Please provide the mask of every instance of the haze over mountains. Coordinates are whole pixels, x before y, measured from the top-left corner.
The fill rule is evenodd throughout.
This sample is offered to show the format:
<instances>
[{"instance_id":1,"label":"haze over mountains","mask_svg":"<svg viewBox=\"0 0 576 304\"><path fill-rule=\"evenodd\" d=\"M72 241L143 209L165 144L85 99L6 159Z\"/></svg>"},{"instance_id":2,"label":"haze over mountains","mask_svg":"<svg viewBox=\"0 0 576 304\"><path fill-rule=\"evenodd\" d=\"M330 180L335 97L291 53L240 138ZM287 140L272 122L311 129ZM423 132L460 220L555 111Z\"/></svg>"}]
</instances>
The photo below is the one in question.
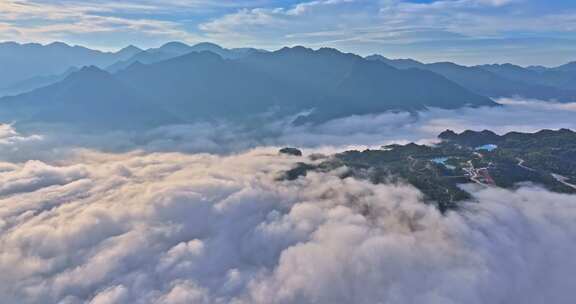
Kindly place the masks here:
<instances>
[{"instance_id":1,"label":"haze over mountains","mask_svg":"<svg viewBox=\"0 0 576 304\"><path fill-rule=\"evenodd\" d=\"M73 68L78 68L88 65L93 65L101 67L105 67L119 61L128 59L143 51L137 47L131 46L127 47L117 52L104 52L87 48L80 46L72 46L59 42L55 42L47 45L43 45L35 43L24 44L20 44L13 42L0 43L0 84L0 90L9 88L34 78L56 76L64 73Z\"/></svg>"},{"instance_id":2,"label":"haze over mountains","mask_svg":"<svg viewBox=\"0 0 576 304\"><path fill-rule=\"evenodd\" d=\"M576 67L576 63L567 64L556 68L534 67L526 68L511 64L490 64L468 67L449 62L443 62L426 64L410 59L389 59L379 55L367 56L367 59L383 62L400 69L407 69L414 68L428 70L441 75L481 95L492 97L519 97L546 100L554 100L562 102L571 102L576 101Z\"/></svg>"},{"instance_id":3,"label":"haze over mountains","mask_svg":"<svg viewBox=\"0 0 576 304\"><path fill-rule=\"evenodd\" d=\"M153 48L140 52L125 60L119 61L107 68L108 71L113 72L119 71L128 67L135 62L146 64L154 63L195 52L201 52L206 51L214 53L226 59L235 59L243 57L253 53L264 52L266 51L262 50L246 48L227 49L212 43L200 43L192 46L179 42L169 42L158 48Z\"/></svg>"},{"instance_id":4,"label":"haze over mountains","mask_svg":"<svg viewBox=\"0 0 576 304\"><path fill-rule=\"evenodd\" d=\"M23 44L12 42L0 43L0 71L12 71L0 74L0 95L15 95L48 85L62 80L72 72L78 70L84 66L95 66L112 72L116 72L127 67L133 63L138 62L146 64L162 61L192 52L209 51L217 54L225 58L238 58L254 52L262 52L259 50L246 48L232 49L226 49L211 43L202 43L190 46L180 42L173 42L167 43L160 47L146 50L130 45L117 52L104 52L80 46L72 46L59 42L43 45L35 43Z\"/></svg>"},{"instance_id":5,"label":"haze over mountains","mask_svg":"<svg viewBox=\"0 0 576 304\"><path fill-rule=\"evenodd\" d=\"M467 67L448 62L428 64L409 59L393 60L378 55L363 57L326 48L315 50L302 47L285 48L272 52L256 49L227 49L211 43L203 43L192 46L173 41L158 48L145 50L130 46L112 54L59 43L46 45L6 43L0 44L0 69L15 72L0 74L0 94L11 95L0 99L2 119L20 122L71 122L92 126L120 127L129 126L156 126L166 124L185 123L201 119L244 119L267 113L290 115L313 110L311 115L299 117L298 122L320 122L340 117L377 113L391 110L416 112L430 108L454 109L466 106L495 106L494 97L520 97L570 102L576 100L576 69L572 63L556 68L534 67L525 68L509 64Z\"/></svg>"},{"instance_id":6,"label":"haze over mountains","mask_svg":"<svg viewBox=\"0 0 576 304\"><path fill-rule=\"evenodd\" d=\"M60 57L59 73L49 74L44 69L15 88L23 93L0 98L0 303L32 304L129 303L141 304L212 303L258 304L473 303L572 304L576 269L576 132L576 104L529 100L491 99L491 90L504 96L540 93L543 86L555 100L569 85L548 75L569 75L572 65L556 68L495 66L464 67L449 63L434 64L363 57L331 49L285 48L272 52L250 49L225 49L212 44L190 45L171 43L144 52L131 47L132 57L107 52L75 66ZM493 88L500 82L503 93Z\"/></svg>"}]
</instances>

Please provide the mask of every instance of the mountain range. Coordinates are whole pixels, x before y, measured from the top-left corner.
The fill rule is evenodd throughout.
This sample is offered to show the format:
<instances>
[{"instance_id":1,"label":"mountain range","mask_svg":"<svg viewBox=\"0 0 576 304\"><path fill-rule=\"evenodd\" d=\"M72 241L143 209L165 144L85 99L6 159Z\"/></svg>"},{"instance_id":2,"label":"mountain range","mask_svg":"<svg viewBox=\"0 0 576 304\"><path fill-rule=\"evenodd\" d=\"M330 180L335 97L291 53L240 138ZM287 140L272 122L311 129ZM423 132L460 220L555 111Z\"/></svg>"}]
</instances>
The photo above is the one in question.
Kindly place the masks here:
<instances>
[{"instance_id":1,"label":"mountain range","mask_svg":"<svg viewBox=\"0 0 576 304\"><path fill-rule=\"evenodd\" d=\"M426 64L410 59L389 59L379 55L366 56L366 59L383 62L399 69L409 69L414 68L431 71L447 78L481 95L496 98L505 98L518 97L545 100L554 100L560 102L576 102L576 62L567 64L556 68L534 67L526 68L511 64L492 64L473 66L464 66L449 62L443 62Z\"/></svg>"},{"instance_id":2,"label":"mountain range","mask_svg":"<svg viewBox=\"0 0 576 304\"><path fill-rule=\"evenodd\" d=\"M262 52L263 50L252 49L248 48L226 49L211 43L201 43L191 46L178 42L169 42L158 48L144 50L131 45L116 52L103 52L86 48L81 46L72 46L59 42L43 45L35 43L23 44L12 42L0 43L0 71L11 71L11 73L0 73L0 96L15 95L23 93L61 81L72 72L86 66L95 66L111 72L116 72L128 67L133 63L138 62L146 64L158 62L193 52L209 51L217 54L225 58L238 58L254 52Z\"/></svg>"},{"instance_id":3,"label":"mountain range","mask_svg":"<svg viewBox=\"0 0 576 304\"><path fill-rule=\"evenodd\" d=\"M108 126L121 126L125 124L157 125L164 122L181 123L202 119L249 119L255 115L273 111L278 114L293 115L306 110L315 110L312 115L300 118L301 122L318 122L344 116L376 113L391 110L419 111L429 107L456 108L466 105L477 106L487 106L496 105L492 100L474 93L439 75L419 69L401 70L380 62L369 61L359 56L326 48L315 50L299 47L293 47L271 52L254 52L234 59L226 58L209 51L193 52L151 64L136 62L118 72L112 73L94 66L84 68L71 74L60 82L16 96L2 98L4 119L35 122L70 122L98 124L97 116L107 117L102 123Z\"/></svg>"},{"instance_id":4,"label":"mountain range","mask_svg":"<svg viewBox=\"0 0 576 304\"><path fill-rule=\"evenodd\" d=\"M33 122L76 123L91 126L118 127L138 125L154 126L170 123L185 123L202 119L250 119L259 114L274 113L282 115L294 115L312 110L311 114L298 116L295 123L320 122L340 117L390 111L421 111L431 107L449 109L467 106L497 106L490 98L507 97L521 97L570 102L576 99L576 62L553 68L537 66L523 67L510 64L496 65L464 66L449 62L426 64L410 59L389 59L379 55L363 57L329 48L314 50L300 46L271 51L249 48L227 49L212 43L202 43L191 46L180 42L169 42L160 47L144 50L131 46L116 52L103 52L56 42L48 45L7 43L0 43L0 68L16 72L0 74L0 95L13 95L0 98L0 118L21 123Z\"/></svg>"},{"instance_id":5,"label":"mountain range","mask_svg":"<svg viewBox=\"0 0 576 304\"><path fill-rule=\"evenodd\" d=\"M41 77L54 77L65 73L72 68L79 68L83 66L92 65L101 67L105 67L119 61L126 60L139 53L143 51L139 48L132 46L127 47L117 52L104 52L87 48L80 46L71 46L67 44L59 42L43 45L35 43L21 44L13 42L0 43L0 84L0 92L4 91L23 83Z\"/></svg>"},{"instance_id":6,"label":"mountain range","mask_svg":"<svg viewBox=\"0 0 576 304\"><path fill-rule=\"evenodd\" d=\"M243 57L253 53L266 52L263 50L248 48L243 48L227 49L212 43L200 43L192 46L179 42L169 42L158 48L149 49L138 53L125 60L119 61L108 67L105 69L111 72L117 72L128 67L135 62L146 64L150 64L188 54L187 53L208 51L227 59L235 59Z\"/></svg>"}]
</instances>

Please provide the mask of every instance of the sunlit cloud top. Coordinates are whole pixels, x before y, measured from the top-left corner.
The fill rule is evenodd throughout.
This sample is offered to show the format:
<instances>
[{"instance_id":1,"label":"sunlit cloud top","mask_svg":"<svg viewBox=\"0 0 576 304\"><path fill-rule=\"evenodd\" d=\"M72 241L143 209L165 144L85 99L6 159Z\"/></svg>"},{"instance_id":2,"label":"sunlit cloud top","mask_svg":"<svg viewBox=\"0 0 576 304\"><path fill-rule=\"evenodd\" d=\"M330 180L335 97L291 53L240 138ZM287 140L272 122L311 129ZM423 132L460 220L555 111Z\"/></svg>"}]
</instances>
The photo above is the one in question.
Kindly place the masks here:
<instances>
[{"instance_id":1,"label":"sunlit cloud top","mask_svg":"<svg viewBox=\"0 0 576 304\"><path fill-rule=\"evenodd\" d=\"M198 0L127 0L122 2L105 0L5 0L0 3L0 40L11 40L23 42L50 42L55 40L105 49L114 49L133 44L143 47L152 47L168 41L177 40L191 43L210 41L233 47L249 46L272 49L287 45L306 45L311 47L330 46L363 54L378 53L392 57L412 57L426 61L454 60L462 63L507 62L522 64L558 64L576 59L573 55L576 45L576 5L572 0L324 0L307 1L287 0L244 0L232 1Z\"/></svg>"}]
</instances>

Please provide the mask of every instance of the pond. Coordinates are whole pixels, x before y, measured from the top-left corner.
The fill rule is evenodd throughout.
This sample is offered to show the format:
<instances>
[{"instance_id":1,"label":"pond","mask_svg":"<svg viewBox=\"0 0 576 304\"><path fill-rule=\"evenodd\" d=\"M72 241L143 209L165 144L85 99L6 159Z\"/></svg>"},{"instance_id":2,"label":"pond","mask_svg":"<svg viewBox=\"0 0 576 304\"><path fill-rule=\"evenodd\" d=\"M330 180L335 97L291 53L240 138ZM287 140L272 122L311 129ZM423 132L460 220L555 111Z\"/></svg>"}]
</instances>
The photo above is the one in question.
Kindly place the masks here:
<instances>
[{"instance_id":1,"label":"pond","mask_svg":"<svg viewBox=\"0 0 576 304\"><path fill-rule=\"evenodd\" d=\"M498 148L498 146L494 144L485 144L487 145L480 146L475 148L475 150L485 150L490 152Z\"/></svg>"},{"instance_id":2,"label":"pond","mask_svg":"<svg viewBox=\"0 0 576 304\"><path fill-rule=\"evenodd\" d=\"M431 161L437 164L440 164L451 170L453 170L457 168L451 165L447 165L446 162L447 160L448 162L449 157L440 157L438 158L431 159Z\"/></svg>"}]
</instances>

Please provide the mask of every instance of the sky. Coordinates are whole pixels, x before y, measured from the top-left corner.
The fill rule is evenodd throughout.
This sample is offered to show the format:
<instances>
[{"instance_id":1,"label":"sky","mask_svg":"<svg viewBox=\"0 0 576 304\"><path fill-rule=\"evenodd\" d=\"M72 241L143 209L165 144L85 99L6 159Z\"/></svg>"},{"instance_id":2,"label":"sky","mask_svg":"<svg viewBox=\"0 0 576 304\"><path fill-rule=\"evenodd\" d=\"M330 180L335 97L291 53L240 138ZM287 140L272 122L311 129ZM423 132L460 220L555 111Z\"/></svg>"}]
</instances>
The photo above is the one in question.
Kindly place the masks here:
<instances>
[{"instance_id":1,"label":"sky","mask_svg":"<svg viewBox=\"0 0 576 304\"><path fill-rule=\"evenodd\" d=\"M0 41L38 42L45 43L60 41L106 50L113 50L132 44L143 48L154 47L166 42L175 40L190 43L209 41L228 47L255 47L274 50L283 46L303 45L315 48L327 46L364 55L377 53L393 58L415 58L426 62L437 61L452 61L467 64L510 62L523 65L558 65L576 59L576 3L572 0L308 0L239 0L233 1L207 0L0 0Z\"/></svg>"}]
</instances>

